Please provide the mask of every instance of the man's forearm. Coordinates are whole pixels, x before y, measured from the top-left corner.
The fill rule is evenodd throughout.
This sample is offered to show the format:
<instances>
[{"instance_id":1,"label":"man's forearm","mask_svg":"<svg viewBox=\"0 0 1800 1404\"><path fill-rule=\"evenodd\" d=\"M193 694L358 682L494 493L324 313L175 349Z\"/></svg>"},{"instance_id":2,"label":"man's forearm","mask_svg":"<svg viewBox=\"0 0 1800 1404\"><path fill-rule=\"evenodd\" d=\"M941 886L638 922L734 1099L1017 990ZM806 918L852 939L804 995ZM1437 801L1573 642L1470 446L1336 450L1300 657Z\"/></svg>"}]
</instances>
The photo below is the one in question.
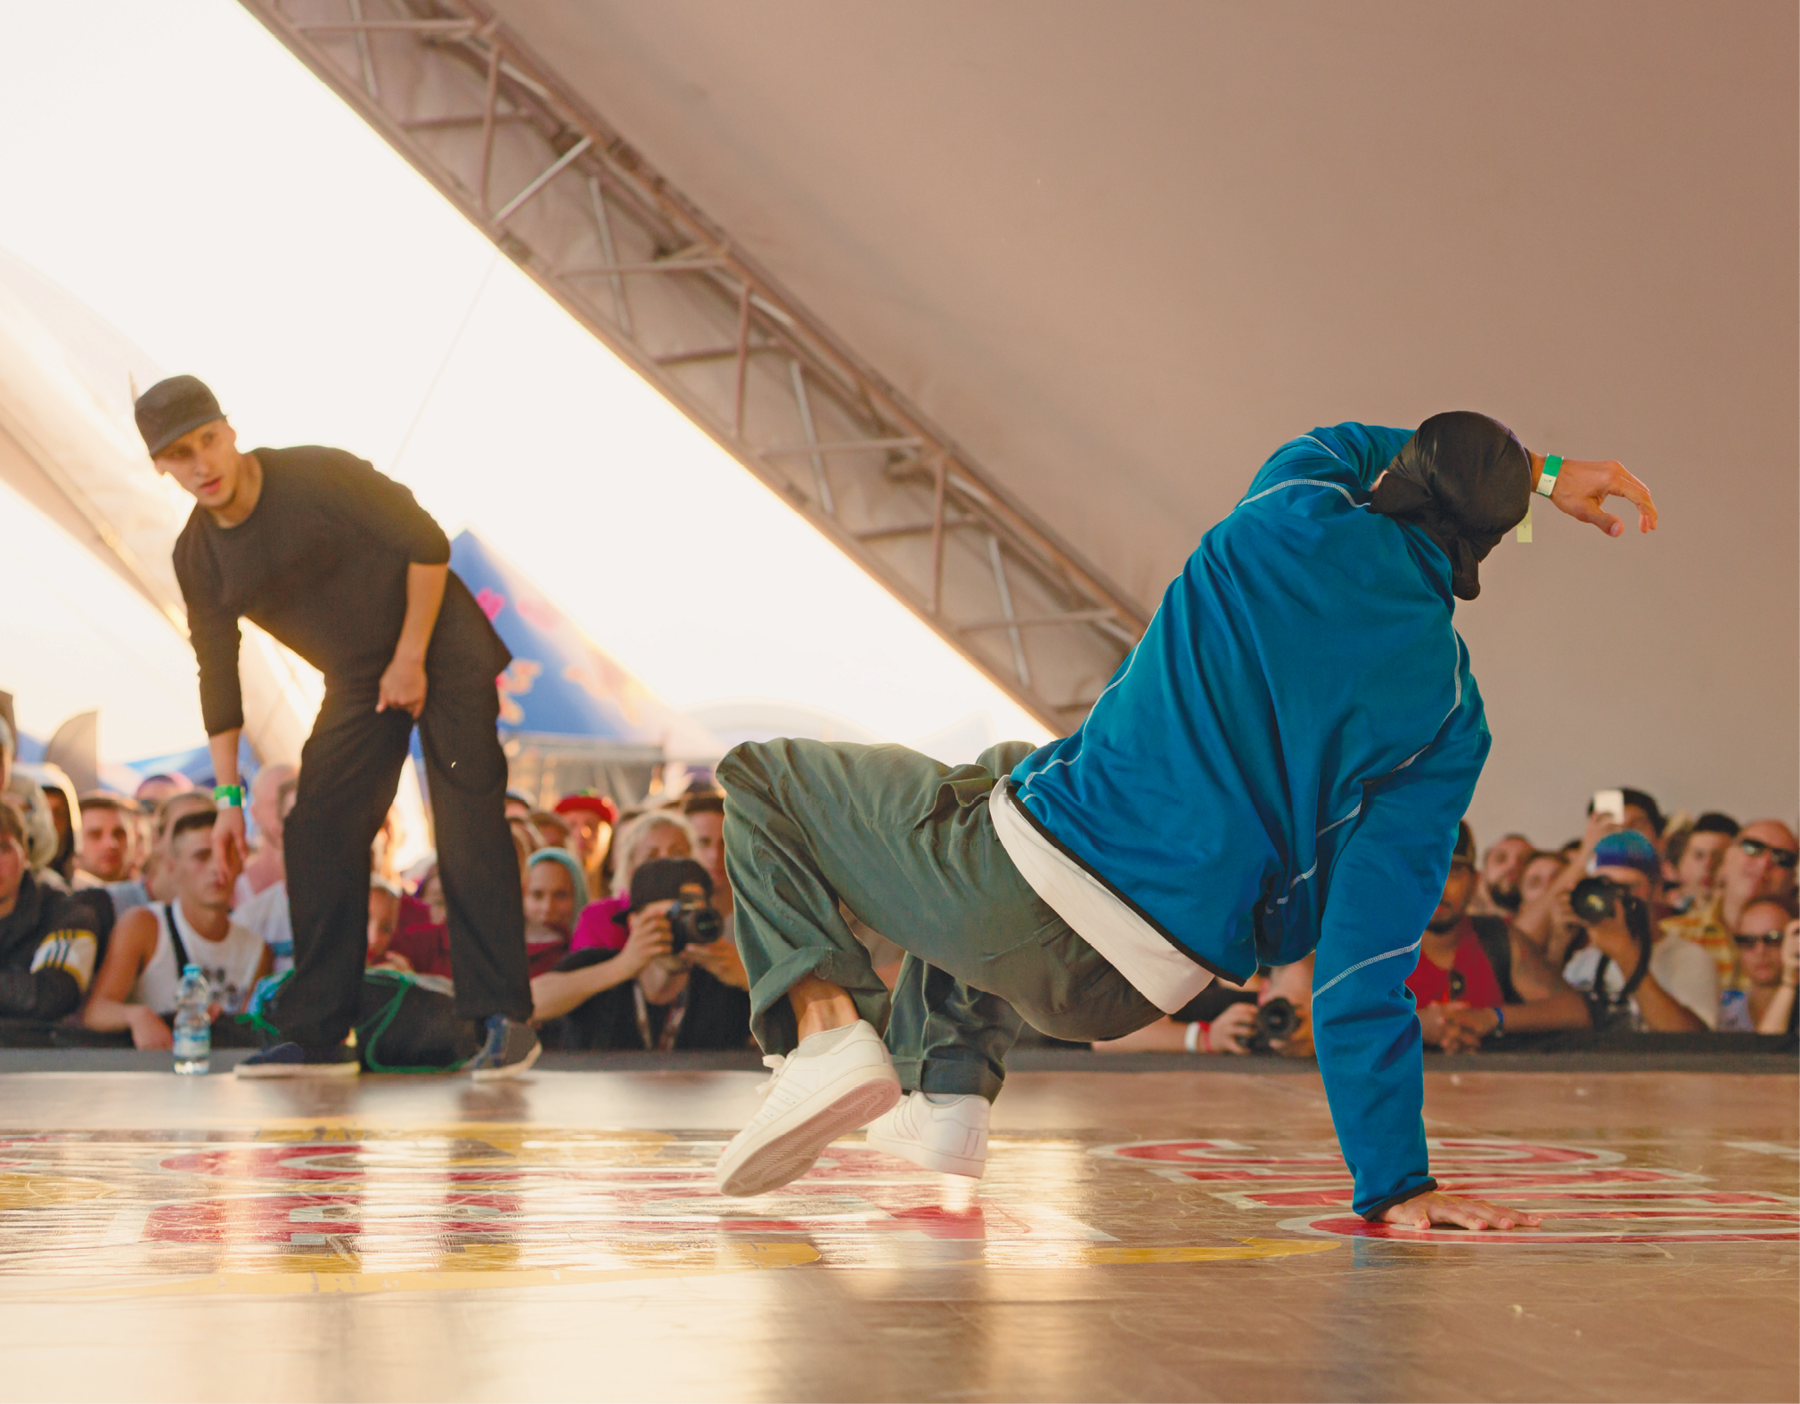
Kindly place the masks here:
<instances>
[{"instance_id":1,"label":"man's forearm","mask_svg":"<svg viewBox=\"0 0 1800 1404\"><path fill-rule=\"evenodd\" d=\"M530 982L533 1005L532 1021L539 1022L558 1017L574 1009L596 995L625 982L633 976L614 959L572 971L551 971L533 978Z\"/></svg>"},{"instance_id":2,"label":"man's forearm","mask_svg":"<svg viewBox=\"0 0 1800 1404\"><path fill-rule=\"evenodd\" d=\"M408 566L406 590L407 600L405 616L394 657L423 663L442 603L447 584L448 566L413 563Z\"/></svg>"},{"instance_id":3,"label":"man's forearm","mask_svg":"<svg viewBox=\"0 0 1800 1404\"><path fill-rule=\"evenodd\" d=\"M237 728L208 737L208 741L216 784L222 786L239 784L238 756L241 731Z\"/></svg>"},{"instance_id":4,"label":"man's forearm","mask_svg":"<svg viewBox=\"0 0 1800 1404\"><path fill-rule=\"evenodd\" d=\"M1591 1019L1585 1000L1574 989L1567 989L1547 997L1505 1006L1505 1027L1508 1033L1542 1032L1560 1030L1590 1028Z\"/></svg>"},{"instance_id":5,"label":"man's forearm","mask_svg":"<svg viewBox=\"0 0 1800 1404\"><path fill-rule=\"evenodd\" d=\"M1704 1032L1708 1027L1700 1017L1661 987L1653 976L1647 975L1634 994L1645 1022L1653 1032Z\"/></svg>"}]
</instances>

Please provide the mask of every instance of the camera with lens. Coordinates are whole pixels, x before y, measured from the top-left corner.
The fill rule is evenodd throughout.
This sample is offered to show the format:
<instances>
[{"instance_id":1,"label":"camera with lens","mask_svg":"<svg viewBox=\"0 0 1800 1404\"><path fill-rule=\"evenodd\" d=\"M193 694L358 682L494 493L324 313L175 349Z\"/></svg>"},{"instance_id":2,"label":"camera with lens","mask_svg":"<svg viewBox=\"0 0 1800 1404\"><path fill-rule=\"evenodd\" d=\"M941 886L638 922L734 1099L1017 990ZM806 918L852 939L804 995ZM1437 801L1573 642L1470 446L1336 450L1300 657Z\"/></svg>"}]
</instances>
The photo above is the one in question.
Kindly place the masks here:
<instances>
[{"instance_id":1,"label":"camera with lens","mask_svg":"<svg viewBox=\"0 0 1800 1404\"><path fill-rule=\"evenodd\" d=\"M1292 1037L1298 1030L1302 1021L1301 1016L1292 1001L1284 997L1274 997L1258 1007L1254 1029L1246 1045L1252 1053L1272 1053L1274 1043Z\"/></svg>"},{"instance_id":2,"label":"camera with lens","mask_svg":"<svg viewBox=\"0 0 1800 1404\"><path fill-rule=\"evenodd\" d=\"M677 899L677 905L669 911L668 918L672 935L671 950L677 952L689 945L712 944L720 939L723 925L721 916L708 897L690 890Z\"/></svg>"},{"instance_id":3,"label":"camera with lens","mask_svg":"<svg viewBox=\"0 0 1800 1404\"><path fill-rule=\"evenodd\" d=\"M692 859L657 859L643 864L632 875L629 912L636 912L656 902L669 901L673 903L667 914L671 935L671 952L680 952L685 946L713 944L720 939L723 929L723 919L712 903L712 881L706 869Z\"/></svg>"},{"instance_id":4,"label":"camera with lens","mask_svg":"<svg viewBox=\"0 0 1800 1404\"><path fill-rule=\"evenodd\" d=\"M1626 888L1604 876L1587 876L1577 883L1570 893L1570 903L1576 918L1584 923L1593 924L1609 920L1628 901L1636 900Z\"/></svg>"}]
</instances>

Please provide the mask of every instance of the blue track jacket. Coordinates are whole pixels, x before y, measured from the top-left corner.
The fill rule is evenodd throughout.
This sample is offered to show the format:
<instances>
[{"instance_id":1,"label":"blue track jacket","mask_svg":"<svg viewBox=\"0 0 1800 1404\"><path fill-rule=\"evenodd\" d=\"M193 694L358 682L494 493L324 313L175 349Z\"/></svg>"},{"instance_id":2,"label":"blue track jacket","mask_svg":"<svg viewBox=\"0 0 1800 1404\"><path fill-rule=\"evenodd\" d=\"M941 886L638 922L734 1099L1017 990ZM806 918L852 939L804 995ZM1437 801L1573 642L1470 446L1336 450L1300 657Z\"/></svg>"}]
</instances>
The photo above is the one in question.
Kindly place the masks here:
<instances>
[{"instance_id":1,"label":"blue track jacket","mask_svg":"<svg viewBox=\"0 0 1800 1404\"><path fill-rule=\"evenodd\" d=\"M1233 512L1208 532L1079 730L1032 753L1011 773L1016 795L1054 839L1188 955L1239 982L1261 965L1290 964L1316 949L1313 1008L1315 1046L1340 1143L1355 1180L1355 1209L1366 1216L1431 1187L1422 1120L1421 1034L1405 979L1446 881L1459 819L1467 809L1491 741L1465 647L1454 628L1449 558L1420 530L1368 510L1368 491L1412 431L1346 423L1289 441L1266 462Z\"/></svg>"}]
</instances>

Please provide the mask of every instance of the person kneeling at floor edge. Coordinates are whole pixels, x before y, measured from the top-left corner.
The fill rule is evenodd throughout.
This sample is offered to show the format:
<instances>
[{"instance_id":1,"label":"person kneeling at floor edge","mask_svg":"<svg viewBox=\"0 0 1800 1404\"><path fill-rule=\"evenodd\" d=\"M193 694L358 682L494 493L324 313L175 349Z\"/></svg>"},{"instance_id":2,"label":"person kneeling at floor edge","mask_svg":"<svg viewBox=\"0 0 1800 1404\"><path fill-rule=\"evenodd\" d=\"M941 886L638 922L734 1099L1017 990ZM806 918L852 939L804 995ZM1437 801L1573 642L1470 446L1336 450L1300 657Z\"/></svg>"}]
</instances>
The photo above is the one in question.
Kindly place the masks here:
<instances>
[{"instance_id":1,"label":"person kneeling at floor edge","mask_svg":"<svg viewBox=\"0 0 1800 1404\"><path fill-rule=\"evenodd\" d=\"M788 740L738 745L716 769L726 793L725 845L758 1038L774 1071L763 1105L720 1156L715 1179L724 1194L761 1194L803 1175L834 1137L872 1122L882 1143L927 1165L942 1150L984 1164L980 1138L1022 1018L1051 1036L1082 1041L1120 1037L1184 1006L1217 974L1242 983L1259 965L1290 965L1316 949L1313 1038L1359 1214L1384 1222L1512 1228L1533 1217L1439 1191L1427 1164L1420 1029L1403 982L1445 883L1455 839L1490 745L1481 699L1452 619L1455 599L1476 598L1479 562L1526 513L1534 487L1562 511L1614 535L1625 528L1601 506L1613 494L1637 503L1643 532L1656 525L1649 491L1619 465L1530 455L1505 427L1477 413L1435 415L1415 431L1346 424L1313 430L1278 449L1233 512L1208 533L1077 732L1041 748L1004 744L955 769L903 749ZM839 912L839 903L907 953L891 999Z\"/></svg>"},{"instance_id":2,"label":"person kneeling at floor edge","mask_svg":"<svg viewBox=\"0 0 1800 1404\"><path fill-rule=\"evenodd\" d=\"M589 947L570 952L553 971L533 978L534 1018L561 1023L546 1034L564 1049L669 1051L742 1049L750 1042L748 980L734 947L717 936L723 924L713 903L714 893L707 869L693 859L653 859L633 871L626 911L617 914L624 940L623 948ZM696 913L702 913L700 938L693 940Z\"/></svg>"}]
</instances>

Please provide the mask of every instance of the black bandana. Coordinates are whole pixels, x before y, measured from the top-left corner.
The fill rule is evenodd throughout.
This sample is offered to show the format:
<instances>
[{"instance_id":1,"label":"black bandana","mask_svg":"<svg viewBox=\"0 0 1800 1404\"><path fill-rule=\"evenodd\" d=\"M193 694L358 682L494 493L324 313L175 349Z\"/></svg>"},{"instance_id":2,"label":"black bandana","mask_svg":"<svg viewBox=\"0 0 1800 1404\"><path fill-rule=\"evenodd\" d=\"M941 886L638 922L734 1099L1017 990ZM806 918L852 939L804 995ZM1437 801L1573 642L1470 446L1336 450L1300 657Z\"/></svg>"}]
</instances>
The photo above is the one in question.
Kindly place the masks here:
<instances>
[{"instance_id":1,"label":"black bandana","mask_svg":"<svg viewBox=\"0 0 1800 1404\"><path fill-rule=\"evenodd\" d=\"M1475 412L1459 411L1435 415L1424 422L1391 462L1370 497L1373 511L1419 526L1446 552L1452 565L1452 589L1457 598L1473 600L1479 594L1478 566L1503 536L1523 519L1529 509L1531 478L1529 457L1515 436L1503 424Z\"/></svg>"}]
</instances>

